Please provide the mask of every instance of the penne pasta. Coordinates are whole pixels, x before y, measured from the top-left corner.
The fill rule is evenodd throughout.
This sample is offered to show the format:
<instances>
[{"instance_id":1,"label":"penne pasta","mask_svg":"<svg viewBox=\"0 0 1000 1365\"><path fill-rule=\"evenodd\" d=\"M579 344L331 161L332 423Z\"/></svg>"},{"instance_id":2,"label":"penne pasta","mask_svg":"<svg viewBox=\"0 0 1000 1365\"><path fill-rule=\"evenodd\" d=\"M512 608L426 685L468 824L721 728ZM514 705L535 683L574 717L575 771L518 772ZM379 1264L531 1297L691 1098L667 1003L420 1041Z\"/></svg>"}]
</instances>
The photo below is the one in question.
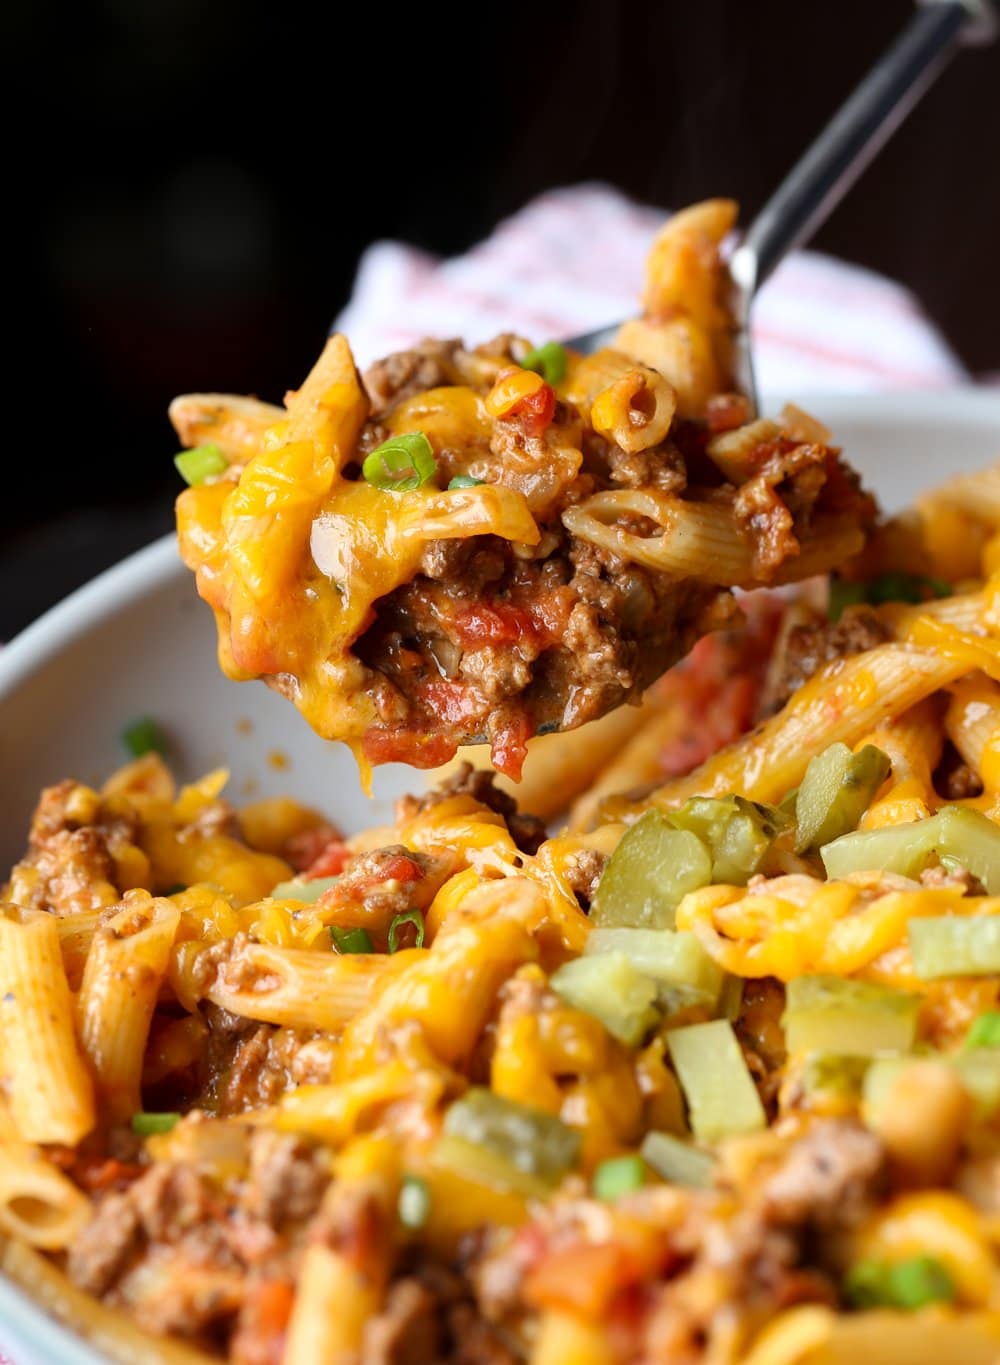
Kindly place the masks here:
<instances>
[{"instance_id":1,"label":"penne pasta","mask_svg":"<svg viewBox=\"0 0 1000 1365\"><path fill-rule=\"evenodd\" d=\"M0 1111L0 1233L19 1239L27 1245L47 1251L62 1250L69 1246L91 1216L91 1204L83 1192L49 1161L39 1148L21 1140L9 1113Z\"/></svg>"},{"instance_id":2,"label":"penne pasta","mask_svg":"<svg viewBox=\"0 0 1000 1365\"><path fill-rule=\"evenodd\" d=\"M963 674L968 666L959 660L900 645L886 645L828 666L793 697L780 713L688 775L662 786L652 793L648 802L668 808L682 804L691 795L713 795L732 791L759 801L776 801L800 783L811 754L819 748L838 741L852 746L883 720L908 709ZM610 802L611 809L619 809L618 803Z\"/></svg>"},{"instance_id":3,"label":"penne pasta","mask_svg":"<svg viewBox=\"0 0 1000 1365\"><path fill-rule=\"evenodd\" d=\"M382 1303L392 1266L393 1251L387 1220L398 1194L399 1177L391 1147L383 1140L361 1139L340 1158L337 1181L331 1188L324 1210L324 1223L330 1231L325 1239L313 1241L305 1253L282 1365L313 1365L320 1361L343 1365L364 1359L365 1330ZM374 1211L368 1235L359 1240L354 1229L366 1205Z\"/></svg>"},{"instance_id":4,"label":"penne pasta","mask_svg":"<svg viewBox=\"0 0 1000 1365\"><path fill-rule=\"evenodd\" d=\"M666 437L673 419L676 405L674 393L663 377L651 368L636 366L595 396L591 408L591 419L596 431L629 453L637 453L660 443Z\"/></svg>"},{"instance_id":5,"label":"penne pasta","mask_svg":"<svg viewBox=\"0 0 1000 1365\"><path fill-rule=\"evenodd\" d=\"M56 922L53 916L26 911L22 920L12 909L0 916L0 1053L6 1096L15 1127L24 1141L76 1144L93 1128L95 1119L93 1086L75 1039L71 998L63 965Z\"/></svg>"},{"instance_id":6,"label":"penne pasta","mask_svg":"<svg viewBox=\"0 0 1000 1365\"><path fill-rule=\"evenodd\" d=\"M563 513L563 523L572 534L618 556L649 568L713 583L752 587L766 580L778 583L827 571L852 556L861 547L862 537L855 523L847 519L833 519L814 525L802 539L799 555L771 575L761 575L755 564L753 545L743 536L730 508L721 503L689 503L680 498L650 490L621 490L597 494ZM640 535L619 523L627 516L645 517L656 524L658 534Z\"/></svg>"},{"instance_id":7,"label":"penne pasta","mask_svg":"<svg viewBox=\"0 0 1000 1365\"><path fill-rule=\"evenodd\" d=\"M515 784L502 775L495 778L495 785L516 800L521 810L549 821L561 815L576 796L586 791L621 749L647 726L660 709L656 697L648 693L640 705L620 707L582 729L535 737L530 742L520 782ZM462 749L454 760L427 775L428 786L438 786L459 772L463 763L470 762L476 770L490 771L489 748L484 745ZM631 783L611 790L624 790Z\"/></svg>"},{"instance_id":8,"label":"penne pasta","mask_svg":"<svg viewBox=\"0 0 1000 1365\"><path fill-rule=\"evenodd\" d=\"M966 764L994 791L1000 783L1000 686L994 681L977 672L973 672L952 684L945 720L945 731Z\"/></svg>"},{"instance_id":9,"label":"penne pasta","mask_svg":"<svg viewBox=\"0 0 1000 1365\"><path fill-rule=\"evenodd\" d=\"M220 959L205 956L211 951L207 945L191 942L180 945L171 963L169 979L179 998L194 1008L198 999L206 999L238 1016L290 1027L336 1029L352 1020L368 1003L375 985L404 971L414 959L425 955L415 950L389 956L365 954L345 955L235 940L231 951Z\"/></svg>"},{"instance_id":10,"label":"penne pasta","mask_svg":"<svg viewBox=\"0 0 1000 1365\"><path fill-rule=\"evenodd\" d=\"M224 394L194 394L178 396L169 404L168 415L180 439L185 446L216 445L231 463L241 464L250 458L264 441L270 430L287 419L286 409L251 398Z\"/></svg>"},{"instance_id":11,"label":"penne pasta","mask_svg":"<svg viewBox=\"0 0 1000 1365\"><path fill-rule=\"evenodd\" d=\"M99 1096L111 1121L123 1121L141 1109L141 1083L144 1054L153 1015L180 919L180 910L167 899L152 899L144 892L129 893L121 910L103 920L94 935L87 955L77 1005L78 1030L82 1046L88 1056Z\"/></svg>"}]
</instances>

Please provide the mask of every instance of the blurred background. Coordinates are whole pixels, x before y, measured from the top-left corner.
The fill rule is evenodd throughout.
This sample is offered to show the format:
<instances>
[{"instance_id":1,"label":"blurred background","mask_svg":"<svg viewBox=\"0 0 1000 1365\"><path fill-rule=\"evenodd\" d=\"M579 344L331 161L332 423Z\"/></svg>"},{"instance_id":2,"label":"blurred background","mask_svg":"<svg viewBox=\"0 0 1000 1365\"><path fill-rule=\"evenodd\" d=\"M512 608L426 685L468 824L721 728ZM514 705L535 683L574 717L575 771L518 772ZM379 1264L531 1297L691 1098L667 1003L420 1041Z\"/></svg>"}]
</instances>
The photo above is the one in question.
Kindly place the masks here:
<instances>
[{"instance_id":1,"label":"blurred background","mask_svg":"<svg viewBox=\"0 0 1000 1365\"><path fill-rule=\"evenodd\" d=\"M586 180L605 180L638 199L667 208L717 193L737 197L750 216L912 12L911 0L843 0L824 6L793 0L585 0L560 6L358 7L238 0L80 0L72 7L8 0L0 20L8 62L8 224L16 236L8 260L16 402L32 423L29 436L7 450L7 494L0 502L0 639L6 638L92 574L171 527L176 442L164 413L175 392L204 389L245 391L276 400L306 373L333 315L347 302L359 253L375 238L404 239L440 256L460 252L543 188ZM973 374L1000 370L996 246L1000 224L1000 46L968 53L938 82L813 244L886 273L914 289Z\"/></svg>"}]
</instances>

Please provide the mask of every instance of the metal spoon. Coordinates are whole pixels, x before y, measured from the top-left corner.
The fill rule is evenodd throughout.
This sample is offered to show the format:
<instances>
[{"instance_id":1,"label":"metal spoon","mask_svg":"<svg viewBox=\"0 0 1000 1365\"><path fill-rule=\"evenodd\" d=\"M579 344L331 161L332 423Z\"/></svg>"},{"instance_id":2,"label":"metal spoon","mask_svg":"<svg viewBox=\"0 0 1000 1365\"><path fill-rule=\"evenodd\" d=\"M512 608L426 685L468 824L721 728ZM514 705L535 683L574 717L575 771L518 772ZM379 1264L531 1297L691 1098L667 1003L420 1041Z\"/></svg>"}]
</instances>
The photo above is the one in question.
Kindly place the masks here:
<instances>
[{"instance_id":1,"label":"metal spoon","mask_svg":"<svg viewBox=\"0 0 1000 1365\"><path fill-rule=\"evenodd\" d=\"M996 37L997 23L991 0L918 0L918 12L778 187L754 219L728 261L734 329L734 377L738 388L749 396L759 411L751 350L750 315L754 294L788 252L807 241L819 228L960 47L987 44ZM618 323L567 340L566 345L586 353L614 343Z\"/></svg>"}]
</instances>

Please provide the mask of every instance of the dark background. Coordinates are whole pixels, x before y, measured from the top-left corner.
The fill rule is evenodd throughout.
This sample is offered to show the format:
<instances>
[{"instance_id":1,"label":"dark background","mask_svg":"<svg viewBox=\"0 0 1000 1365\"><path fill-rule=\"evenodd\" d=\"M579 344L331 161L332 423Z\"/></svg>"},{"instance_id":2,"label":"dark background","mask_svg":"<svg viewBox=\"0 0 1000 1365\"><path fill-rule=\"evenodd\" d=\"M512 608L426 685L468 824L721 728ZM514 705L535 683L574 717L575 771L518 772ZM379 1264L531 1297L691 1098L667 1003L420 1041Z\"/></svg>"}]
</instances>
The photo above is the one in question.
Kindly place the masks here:
<instances>
[{"instance_id":1,"label":"dark background","mask_svg":"<svg viewBox=\"0 0 1000 1365\"><path fill-rule=\"evenodd\" d=\"M437 253L458 252L538 191L553 184L600 178L652 203L677 206L710 194L734 195L750 215L912 12L911 0L667 0L461 7L308 5L250 0L128 0L47 7L32 0L7 0L1 20L8 96L7 221L17 238L7 257L8 354L13 352L0 532L0 638L8 637L65 592L170 526L175 442L163 412L173 393L227 388L275 399L304 375L336 310L346 301L359 252L375 237L400 237ZM971 370L1000 369L996 256L1000 234L1000 48L961 55L822 231L815 245L886 272L917 290Z\"/></svg>"}]
</instances>

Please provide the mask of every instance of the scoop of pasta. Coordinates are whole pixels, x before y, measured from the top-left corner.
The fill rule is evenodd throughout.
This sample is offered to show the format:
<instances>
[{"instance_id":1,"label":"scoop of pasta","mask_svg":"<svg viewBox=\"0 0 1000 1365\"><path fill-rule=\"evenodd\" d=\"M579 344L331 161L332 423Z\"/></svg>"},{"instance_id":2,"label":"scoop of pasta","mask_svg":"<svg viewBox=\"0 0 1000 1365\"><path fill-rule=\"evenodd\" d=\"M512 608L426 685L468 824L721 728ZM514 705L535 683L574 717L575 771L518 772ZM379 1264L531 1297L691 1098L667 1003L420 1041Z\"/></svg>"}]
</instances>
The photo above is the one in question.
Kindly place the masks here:
<instances>
[{"instance_id":1,"label":"scoop of pasta","mask_svg":"<svg viewBox=\"0 0 1000 1365\"><path fill-rule=\"evenodd\" d=\"M320 735L349 742L363 766L394 760L433 767L475 737L488 737L495 766L516 778L530 735L575 727L633 699L733 610L729 588L789 581L827 570L860 549L873 508L819 426L797 413L782 422L752 420L747 401L731 392L721 244L734 222L735 205L719 200L698 205L670 219L651 250L642 317L623 325L615 345L588 357L507 335L475 348L430 341L381 361L360 378L345 338L332 336L304 385L279 408L222 395L190 395L174 401L170 416L190 452L178 459L191 486L177 502L181 552L218 621L222 669L234 679L261 678L294 701Z\"/></svg>"}]
</instances>

